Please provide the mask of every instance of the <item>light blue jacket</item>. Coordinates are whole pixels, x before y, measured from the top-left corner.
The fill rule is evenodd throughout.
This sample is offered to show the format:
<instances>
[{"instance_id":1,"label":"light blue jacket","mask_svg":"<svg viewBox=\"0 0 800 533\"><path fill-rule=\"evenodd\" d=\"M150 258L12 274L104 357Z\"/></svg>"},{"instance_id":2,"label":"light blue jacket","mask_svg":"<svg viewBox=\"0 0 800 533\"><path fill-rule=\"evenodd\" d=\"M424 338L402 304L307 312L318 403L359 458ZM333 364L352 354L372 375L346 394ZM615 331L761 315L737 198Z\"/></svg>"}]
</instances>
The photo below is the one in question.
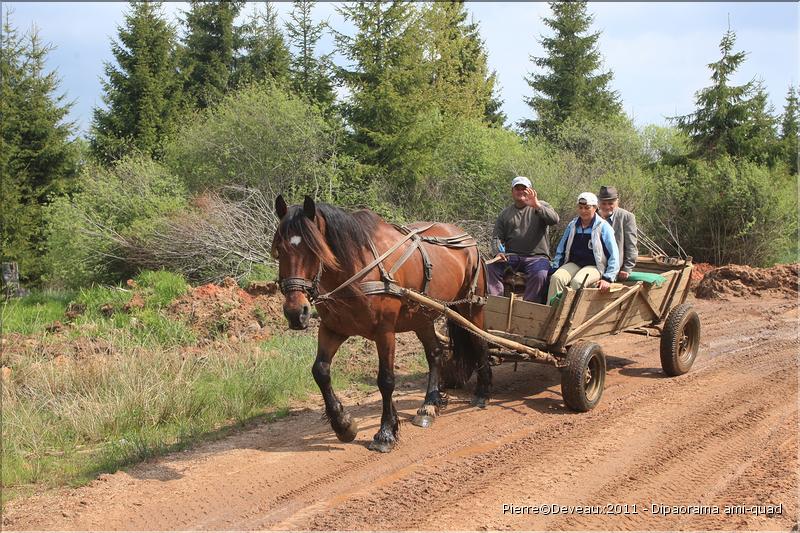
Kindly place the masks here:
<instances>
[{"instance_id":1,"label":"light blue jacket","mask_svg":"<svg viewBox=\"0 0 800 533\"><path fill-rule=\"evenodd\" d=\"M615 281L621 267L619 250L612 227L600 216L595 215L592 228L591 237L589 245L593 252L595 259L595 263L603 278L611 282ZM558 268L569 262L570 251L576 230L576 225L579 221L579 217L575 217L568 225L557 247L556 254L552 264L553 268ZM610 253L607 258L604 251L604 247Z\"/></svg>"}]
</instances>

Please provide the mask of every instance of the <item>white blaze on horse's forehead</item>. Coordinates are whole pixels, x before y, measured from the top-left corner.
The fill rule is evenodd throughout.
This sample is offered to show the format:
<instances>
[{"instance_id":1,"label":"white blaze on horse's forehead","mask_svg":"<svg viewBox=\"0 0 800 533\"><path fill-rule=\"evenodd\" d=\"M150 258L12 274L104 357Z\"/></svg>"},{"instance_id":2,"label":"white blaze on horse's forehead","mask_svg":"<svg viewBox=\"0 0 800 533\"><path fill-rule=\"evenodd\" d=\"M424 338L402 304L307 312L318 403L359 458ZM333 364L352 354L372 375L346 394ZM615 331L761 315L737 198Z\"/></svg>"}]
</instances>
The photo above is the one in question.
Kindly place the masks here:
<instances>
[{"instance_id":1,"label":"white blaze on horse's forehead","mask_svg":"<svg viewBox=\"0 0 800 533\"><path fill-rule=\"evenodd\" d=\"M295 246L299 245L301 241L301 237L297 235L295 235L291 237L289 241L291 245Z\"/></svg>"}]
</instances>

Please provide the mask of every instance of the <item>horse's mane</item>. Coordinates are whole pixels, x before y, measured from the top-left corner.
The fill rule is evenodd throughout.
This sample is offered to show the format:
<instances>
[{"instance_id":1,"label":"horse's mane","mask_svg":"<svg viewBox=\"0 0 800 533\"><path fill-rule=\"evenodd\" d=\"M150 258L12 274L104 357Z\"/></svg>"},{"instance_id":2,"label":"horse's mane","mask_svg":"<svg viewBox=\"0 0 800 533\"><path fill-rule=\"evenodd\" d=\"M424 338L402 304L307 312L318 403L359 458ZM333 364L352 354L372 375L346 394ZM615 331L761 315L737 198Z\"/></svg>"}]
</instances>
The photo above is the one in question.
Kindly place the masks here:
<instances>
[{"instance_id":1,"label":"horse's mane","mask_svg":"<svg viewBox=\"0 0 800 533\"><path fill-rule=\"evenodd\" d=\"M363 256L364 252L369 246L370 237L376 229L380 219L374 212L367 210L360 210L351 213L330 204L316 203L317 215L321 215L325 222L325 236L320 232L315 223L305 216L302 206L293 206L278 229L283 239L288 239L290 234L298 234L327 268L349 272L355 272L357 267L362 266L358 262Z\"/></svg>"}]
</instances>

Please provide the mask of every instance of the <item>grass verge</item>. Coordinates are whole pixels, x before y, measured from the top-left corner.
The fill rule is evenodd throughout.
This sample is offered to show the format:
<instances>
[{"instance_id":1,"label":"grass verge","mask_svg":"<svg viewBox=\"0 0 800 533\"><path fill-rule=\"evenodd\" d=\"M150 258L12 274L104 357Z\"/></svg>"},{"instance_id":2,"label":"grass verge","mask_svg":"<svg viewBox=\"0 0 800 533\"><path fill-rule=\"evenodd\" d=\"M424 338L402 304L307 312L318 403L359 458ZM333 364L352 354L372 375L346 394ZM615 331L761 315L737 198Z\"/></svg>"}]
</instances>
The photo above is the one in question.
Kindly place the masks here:
<instances>
[{"instance_id":1,"label":"grass verge","mask_svg":"<svg viewBox=\"0 0 800 533\"><path fill-rule=\"evenodd\" d=\"M186 448L200 441L221 437L247 424L286 416L290 403L319 393L310 371L316 349L315 335L279 334L257 344L217 344L200 348L192 344L192 334L183 323L170 320L162 311L174 297L186 290L181 281L155 272L154 277L140 276L132 289L96 287L71 294L49 294L15 302L15 309L24 311L10 321L12 330L39 338L35 348L2 354L2 363L13 371L0 380L2 447L0 454L2 503L41 488L84 484L104 472L112 472L147 458ZM372 344L355 338L340 349L332 376L336 390L375 390L376 358ZM70 303L86 306L83 314L61 336L42 333L45 326L61 316ZM106 316L98 309L107 304L117 309L130 302L135 294L143 295L144 305L131 311ZM413 380L424 368L424 357L414 354L404 358L404 372Z\"/></svg>"}]
</instances>

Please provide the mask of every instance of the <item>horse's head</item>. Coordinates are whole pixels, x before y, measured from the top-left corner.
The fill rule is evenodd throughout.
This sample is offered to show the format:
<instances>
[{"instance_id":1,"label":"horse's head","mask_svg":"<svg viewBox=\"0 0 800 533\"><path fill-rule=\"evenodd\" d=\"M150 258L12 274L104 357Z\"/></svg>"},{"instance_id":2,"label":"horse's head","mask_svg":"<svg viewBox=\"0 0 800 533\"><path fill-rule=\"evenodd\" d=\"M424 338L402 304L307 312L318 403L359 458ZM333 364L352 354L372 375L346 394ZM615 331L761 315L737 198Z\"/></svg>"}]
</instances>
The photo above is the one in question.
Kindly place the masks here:
<instances>
[{"instance_id":1,"label":"horse's head","mask_svg":"<svg viewBox=\"0 0 800 533\"><path fill-rule=\"evenodd\" d=\"M279 262L279 281L281 290L285 297L283 309L291 329L301 330L307 328L311 307L310 300L317 296L323 268L338 270L339 265L325 238L325 219L318 213L313 199L306 195L303 206L288 206L280 194L275 201L275 209L280 221L274 236L272 246L272 254Z\"/></svg>"}]
</instances>

